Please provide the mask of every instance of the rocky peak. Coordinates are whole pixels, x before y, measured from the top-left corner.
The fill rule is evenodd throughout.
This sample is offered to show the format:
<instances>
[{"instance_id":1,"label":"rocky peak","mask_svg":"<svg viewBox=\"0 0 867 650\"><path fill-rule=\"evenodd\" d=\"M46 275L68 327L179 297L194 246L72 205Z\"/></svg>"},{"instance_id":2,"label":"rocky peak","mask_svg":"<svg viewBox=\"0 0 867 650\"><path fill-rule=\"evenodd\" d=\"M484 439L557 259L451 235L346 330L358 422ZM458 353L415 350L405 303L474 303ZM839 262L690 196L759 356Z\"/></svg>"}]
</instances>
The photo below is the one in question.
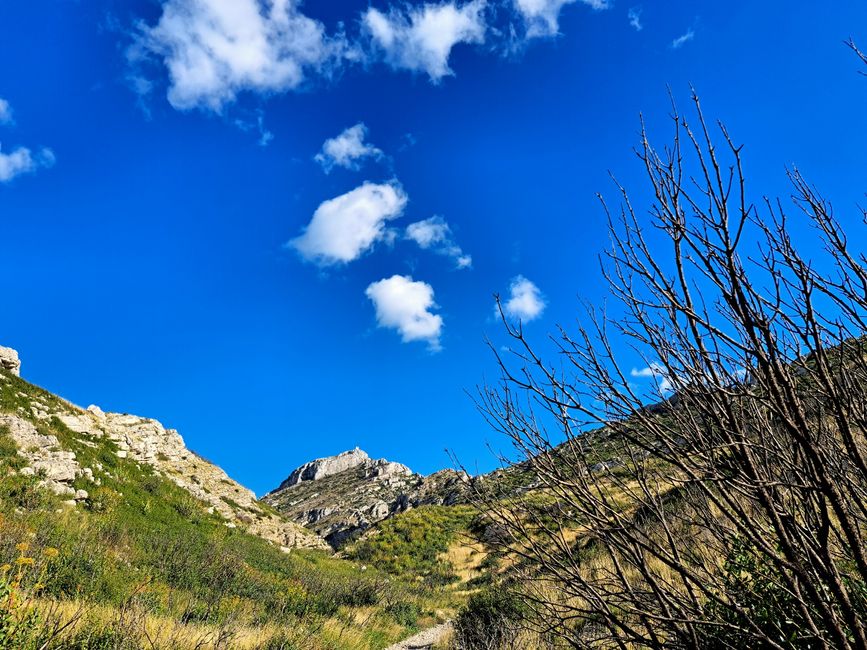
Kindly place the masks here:
<instances>
[{"instance_id":1,"label":"rocky peak","mask_svg":"<svg viewBox=\"0 0 867 650\"><path fill-rule=\"evenodd\" d=\"M355 449L343 452L337 455L316 459L304 464L297 468L281 483L278 490L286 489L305 481L316 481L363 464L370 460L367 453L357 447Z\"/></svg>"},{"instance_id":2,"label":"rocky peak","mask_svg":"<svg viewBox=\"0 0 867 650\"><path fill-rule=\"evenodd\" d=\"M20 368L21 364L18 353L17 351L11 348L0 346L0 367L12 373L13 375L20 376Z\"/></svg>"},{"instance_id":3,"label":"rocky peak","mask_svg":"<svg viewBox=\"0 0 867 650\"><path fill-rule=\"evenodd\" d=\"M384 459L372 459L364 452L357 448L338 455L311 461L294 470L279 487L265 496L263 500L298 523L314 531L336 548L358 535L375 523L416 505L454 503L465 490L466 481L455 472L441 472L426 478L414 472L404 465Z\"/></svg>"}]
</instances>

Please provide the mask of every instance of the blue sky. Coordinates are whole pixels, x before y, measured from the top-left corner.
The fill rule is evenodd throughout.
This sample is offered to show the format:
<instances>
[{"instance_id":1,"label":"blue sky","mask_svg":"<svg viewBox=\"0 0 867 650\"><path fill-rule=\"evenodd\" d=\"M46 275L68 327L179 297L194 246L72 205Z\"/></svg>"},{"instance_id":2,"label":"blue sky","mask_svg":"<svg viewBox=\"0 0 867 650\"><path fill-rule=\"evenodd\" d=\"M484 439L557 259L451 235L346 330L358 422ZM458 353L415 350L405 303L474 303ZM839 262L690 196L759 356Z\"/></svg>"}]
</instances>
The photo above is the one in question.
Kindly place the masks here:
<instances>
[{"instance_id":1,"label":"blue sky","mask_svg":"<svg viewBox=\"0 0 867 650\"><path fill-rule=\"evenodd\" d=\"M613 197L609 169L647 206L646 189L634 153L641 111L660 142L668 134L666 84L685 107L692 82L709 114L723 119L741 142L754 195L787 195L784 167L795 163L844 214L863 201L867 171L867 84L843 39L867 40L867 3L844 1L825 8L809 2L481 0L389 5L387 1L203 0L38 0L0 4L0 342L20 350L25 377L74 401L157 418L259 494L274 487L300 462L356 446L427 473L449 465L445 448L481 471L494 465L485 443L504 444L488 430L465 392L497 373L484 337L503 343L501 328L493 318L493 293L500 293L535 339L575 320L581 298L599 304L605 297L596 259L607 243L596 191Z\"/></svg>"}]
</instances>

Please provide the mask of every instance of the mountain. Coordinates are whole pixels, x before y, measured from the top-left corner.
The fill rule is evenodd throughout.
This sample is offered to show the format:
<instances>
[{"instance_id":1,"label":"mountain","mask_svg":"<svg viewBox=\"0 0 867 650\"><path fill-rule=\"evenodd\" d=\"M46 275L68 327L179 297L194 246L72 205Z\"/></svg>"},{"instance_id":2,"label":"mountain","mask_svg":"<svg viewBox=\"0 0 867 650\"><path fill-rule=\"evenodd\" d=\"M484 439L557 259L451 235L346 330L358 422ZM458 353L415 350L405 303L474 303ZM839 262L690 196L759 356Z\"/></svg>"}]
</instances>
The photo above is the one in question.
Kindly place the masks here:
<instances>
[{"instance_id":1,"label":"mountain","mask_svg":"<svg viewBox=\"0 0 867 650\"><path fill-rule=\"evenodd\" d=\"M312 530L288 518L187 447L179 433L150 418L104 411L96 406L81 408L20 378L21 362L14 350L0 347L0 646L6 648L163 650L250 648L303 648L313 650L377 650L453 617L465 598L457 587L432 586L379 566L387 555L375 545L367 549L370 559L356 561L334 555L330 546ZM359 449L333 462L315 461L298 470L282 490L289 492L345 479L350 471L369 473L354 496L335 493L331 508L347 510L371 486L385 486L383 502L405 496L408 503L419 502L426 480L395 463L369 460ZM438 538L439 549L459 542L455 532Z\"/></svg>"},{"instance_id":2,"label":"mountain","mask_svg":"<svg viewBox=\"0 0 867 650\"><path fill-rule=\"evenodd\" d=\"M64 450L56 436L40 432L36 425L53 421L77 436L82 443L90 446L103 439L115 444L117 458L128 458L150 467L205 504L210 512L223 516L227 527L240 527L287 550L295 547L324 548L322 539L261 506L253 492L232 479L220 468L189 450L178 432L164 427L157 420L126 414L106 413L94 404L84 409L48 394L33 397L20 392L16 394L20 402L13 413L0 414L0 426L4 426L28 463L19 471L25 475L40 475L44 485L56 494L65 497L70 507L88 499L87 485L98 486L101 482L99 476L107 470L101 463L83 467L72 451ZM12 359L7 347L1 358ZM86 487L76 488L83 481ZM12 366L7 360L3 367Z\"/></svg>"},{"instance_id":3,"label":"mountain","mask_svg":"<svg viewBox=\"0 0 867 650\"><path fill-rule=\"evenodd\" d=\"M374 524L400 512L424 505L453 505L466 501L470 480L466 474L452 470L444 470L425 477L414 472L404 465L384 459L373 459L363 450L357 448L337 455L317 459L304 464L292 471L279 487L264 496L262 500L295 522L312 530L335 548L343 546L347 541L355 539Z\"/></svg>"}]
</instances>

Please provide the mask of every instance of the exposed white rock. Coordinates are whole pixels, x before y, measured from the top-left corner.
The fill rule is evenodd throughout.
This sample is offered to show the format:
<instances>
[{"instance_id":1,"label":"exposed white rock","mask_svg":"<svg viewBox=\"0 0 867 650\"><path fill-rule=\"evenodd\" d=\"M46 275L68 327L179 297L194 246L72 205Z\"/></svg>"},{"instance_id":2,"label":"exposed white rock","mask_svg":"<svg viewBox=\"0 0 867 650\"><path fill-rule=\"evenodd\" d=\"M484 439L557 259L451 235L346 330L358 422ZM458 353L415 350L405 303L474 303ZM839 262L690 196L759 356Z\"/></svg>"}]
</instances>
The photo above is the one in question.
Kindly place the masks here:
<instances>
[{"instance_id":1,"label":"exposed white rock","mask_svg":"<svg viewBox=\"0 0 867 650\"><path fill-rule=\"evenodd\" d=\"M11 348L0 346L0 367L12 373L13 375L20 376L20 371L21 363L17 351Z\"/></svg>"},{"instance_id":2,"label":"exposed white rock","mask_svg":"<svg viewBox=\"0 0 867 650\"><path fill-rule=\"evenodd\" d=\"M338 455L312 461L294 470L279 488L262 497L264 501L324 538L336 549L375 523L402 511L419 505L453 503L461 499L467 488L467 477L460 472L446 471L425 477L414 473L404 465L384 459L372 459L362 451L358 449Z\"/></svg>"},{"instance_id":3,"label":"exposed white rock","mask_svg":"<svg viewBox=\"0 0 867 650\"><path fill-rule=\"evenodd\" d=\"M107 413L93 404L85 410L65 402L47 404L22 393L21 396L30 399L29 417L44 421L56 417L77 436L79 444L97 448L99 439L110 439L117 447L116 454L119 459L129 459L149 466L203 502L203 506L211 513L220 515L229 527L243 526L249 533L261 536L279 546L328 548L325 542L297 524L262 509L254 493L230 478L222 469L191 452L178 432L167 428L155 420L127 414ZM0 418L0 425L6 425L27 465L23 474L40 477L42 485L71 502L87 500L87 490L77 490L71 485L78 478L100 486L102 480L94 473L107 474L101 463L94 463L92 468L81 468L73 452L64 450L56 436L40 434L32 422L22 416L2 414Z\"/></svg>"},{"instance_id":4,"label":"exposed white rock","mask_svg":"<svg viewBox=\"0 0 867 650\"><path fill-rule=\"evenodd\" d=\"M409 467L399 463L380 459L374 463L371 472L371 476L385 478L399 476L410 476L414 474Z\"/></svg>"},{"instance_id":5,"label":"exposed white rock","mask_svg":"<svg viewBox=\"0 0 867 650\"><path fill-rule=\"evenodd\" d=\"M0 424L6 427L19 450L19 455L23 456L29 465L25 468L29 470L26 474L42 476L47 487L56 493L65 495L80 468L74 453L62 450L56 436L41 434L31 422L20 417L11 415L0 415Z\"/></svg>"},{"instance_id":6,"label":"exposed white rock","mask_svg":"<svg viewBox=\"0 0 867 650\"><path fill-rule=\"evenodd\" d=\"M304 464L294 470L280 486L278 490L293 486L304 481L315 481L344 471L363 464L370 459L367 453L357 447L352 450L343 452L337 455L317 459Z\"/></svg>"},{"instance_id":7,"label":"exposed white rock","mask_svg":"<svg viewBox=\"0 0 867 650\"><path fill-rule=\"evenodd\" d=\"M371 518L375 521L381 520L387 517L390 512L390 508L389 504L383 501L377 501L370 507L369 511Z\"/></svg>"},{"instance_id":8,"label":"exposed white rock","mask_svg":"<svg viewBox=\"0 0 867 650\"><path fill-rule=\"evenodd\" d=\"M96 417L101 420L105 420L105 414L99 406L95 405L89 405L86 410L90 413Z\"/></svg>"}]
</instances>

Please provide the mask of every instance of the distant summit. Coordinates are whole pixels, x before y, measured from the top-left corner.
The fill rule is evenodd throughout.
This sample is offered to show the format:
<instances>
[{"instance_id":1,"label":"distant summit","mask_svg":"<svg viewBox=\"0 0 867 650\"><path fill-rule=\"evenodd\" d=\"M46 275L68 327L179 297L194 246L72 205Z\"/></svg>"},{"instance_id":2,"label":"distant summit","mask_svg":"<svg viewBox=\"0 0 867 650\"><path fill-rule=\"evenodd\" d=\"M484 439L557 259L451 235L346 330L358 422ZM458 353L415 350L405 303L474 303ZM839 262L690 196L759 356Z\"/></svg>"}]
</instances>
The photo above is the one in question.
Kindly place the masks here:
<instances>
[{"instance_id":1,"label":"distant summit","mask_svg":"<svg viewBox=\"0 0 867 650\"><path fill-rule=\"evenodd\" d=\"M456 503L462 499L468 483L467 475L451 470L445 470L426 477L415 473L405 465L385 459L371 459L367 453L357 448L339 454L310 461L293 470L278 488L264 496L263 500L294 521L314 531L335 548L356 537L375 523L394 514L419 505Z\"/></svg>"},{"instance_id":2,"label":"distant summit","mask_svg":"<svg viewBox=\"0 0 867 650\"><path fill-rule=\"evenodd\" d=\"M382 459L372 461L367 453L357 447L355 449L343 452L337 455L317 459L304 464L293 471L274 492L291 487L303 482L320 480L326 477L331 476L362 465L378 469L380 475L411 475L412 471L404 465Z\"/></svg>"}]
</instances>

